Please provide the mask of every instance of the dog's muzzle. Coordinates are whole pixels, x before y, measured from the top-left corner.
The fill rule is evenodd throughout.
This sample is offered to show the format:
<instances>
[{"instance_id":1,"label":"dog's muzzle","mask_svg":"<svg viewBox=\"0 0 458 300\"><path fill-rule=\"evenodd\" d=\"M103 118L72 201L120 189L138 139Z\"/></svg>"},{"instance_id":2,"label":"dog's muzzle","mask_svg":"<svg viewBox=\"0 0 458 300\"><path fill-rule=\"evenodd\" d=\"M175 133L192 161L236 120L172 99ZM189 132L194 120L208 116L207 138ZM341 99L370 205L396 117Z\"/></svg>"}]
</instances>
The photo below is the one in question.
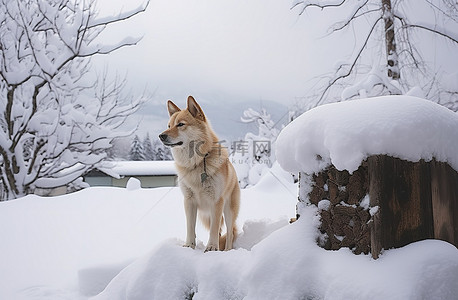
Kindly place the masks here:
<instances>
[{"instance_id":1,"label":"dog's muzzle","mask_svg":"<svg viewBox=\"0 0 458 300\"><path fill-rule=\"evenodd\" d=\"M168 136L168 135L163 133L159 135L159 139L163 142L165 142L167 140Z\"/></svg>"},{"instance_id":2,"label":"dog's muzzle","mask_svg":"<svg viewBox=\"0 0 458 300\"><path fill-rule=\"evenodd\" d=\"M172 147L177 146L179 146L183 144L183 142L181 141L176 143L172 143L168 141L168 135L163 133L159 135L159 138L164 145Z\"/></svg>"}]
</instances>

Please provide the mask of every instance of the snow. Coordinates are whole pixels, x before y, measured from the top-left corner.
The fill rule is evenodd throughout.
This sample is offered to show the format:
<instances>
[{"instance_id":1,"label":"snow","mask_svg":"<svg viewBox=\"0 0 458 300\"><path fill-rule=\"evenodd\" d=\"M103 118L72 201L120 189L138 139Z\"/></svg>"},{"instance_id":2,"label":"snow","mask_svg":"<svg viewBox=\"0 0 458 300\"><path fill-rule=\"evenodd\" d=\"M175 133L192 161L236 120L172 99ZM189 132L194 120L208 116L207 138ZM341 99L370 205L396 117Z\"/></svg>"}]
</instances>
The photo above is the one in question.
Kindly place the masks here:
<instances>
[{"instance_id":1,"label":"snow","mask_svg":"<svg viewBox=\"0 0 458 300\"><path fill-rule=\"evenodd\" d=\"M113 188L89 188L73 194L50 198L31 196L0 203L0 239L4 242L0 257L0 299L36 300L41 299L109 300L124 299L183 299L192 294L198 299L452 299L458 292L458 250L446 242L431 240L414 243L399 249L385 250L376 262L368 255L353 255L349 249L326 251L316 245L318 219L316 206L301 206L301 219L290 225L289 218L295 215L297 186L290 181L290 175L275 165L256 186L242 190L242 203L238 222L240 233L235 245L236 249L228 252L202 252L209 233L198 223L197 230L198 241L196 250L182 247L185 231L185 219L180 188L131 189Z\"/></svg>"},{"instance_id":2,"label":"snow","mask_svg":"<svg viewBox=\"0 0 458 300\"><path fill-rule=\"evenodd\" d=\"M82 170L87 170L86 166L79 164L75 164L75 165L65 168L60 172L53 174L57 177L40 178L35 181L35 186L41 188L52 188L56 187L65 186L68 182L72 182L78 178L81 174Z\"/></svg>"},{"instance_id":3,"label":"snow","mask_svg":"<svg viewBox=\"0 0 458 300\"><path fill-rule=\"evenodd\" d=\"M323 210L328 211L331 206L331 202L329 200L325 199L320 201L319 201L317 206L319 210Z\"/></svg>"},{"instance_id":4,"label":"snow","mask_svg":"<svg viewBox=\"0 0 458 300\"><path fill-rule=\"evenodd\" d=\"M58 5L52 1L1 1L0 14L2 29L0 36L1 49L0 62L2 75L0 89L2 96L0 108L2 131L6 130L5 124L10 123L8 134L0 134L2 146L9 143L9 147L2 147L2 154L5 163L0 164L1 181L8 185L4 198L11 199L22 196L36 187L43 188L57 187L68 184L84 174L88 169L104 160L114 138L121 134L117 130L129 115L135 112L146 99L130 98L122 99L122 83L106 83L107 75L101 74L98 81L96 72L92 72L88 56L92 56L92 51L109 52L118 48L135 43L137 39L127 37L112 45L98 46L99 36L105 26L96 20L93 3L80 4L73 1L65 1ZM115 23L145 9L147 2L136 10L99 21ZM78 168L70 167L79 164Z\"/></svg>"},{"instance_id":5,"label":"snow","mask_svg":"<svg viewBox=\"0 0 458 300\"><path fill-rule=\"evenodd\" d=\"M372 155L383 154L414 162L422 159L429 161L433 158L442 162L448 162L454 169L458 171L458 114L430 101L410 96L384 96L329 104L317 107L305 113L285 127L278 137L276 150L277 160L284 169L291 172L297 172L301 171L312 174L321 170L332 164L339 170L355 171L364 159Z\"/></svg>"},{"instance_id":6,"label":"snow","mask_svg":"<svg viewBox=\"0 0 458 300\"><path fill-rule=\"evenodd\" d=\"M373 216L378 212L379 208L379 206L374 206L376 207L371 207L369 210L370 215Z\"/></svg>"},{"instance_id":7,"label":"snow","mask_svg":"<svg viewBox=\"0 0 458 300\"><path fill-rule=\"evenodd\" d=\"M133 189L93 187L75 193L57 197L44 198L32 195L15 200L0 203L0 237L4 245L0 251L0 299L86 299L89 294L100 292L119 271L133 261L170 239L179 240L181 246L186 235L183 199L180 188ZM295 215L296 195L296 186L288 181L289 174L278 169L273 171L276 177L270 173L260 180L258 188L243 189L241 210L239 216L239 227L242 234L239 239L239 243L248 249L273 231L288 224L289 218ZM197 230L197 237L201 246L208 241L208 232L198 223Z\"/></svg>"},{"instance_id":8,"label":"snow","mask_svg":"<svg viewBox=\"0 0 458 300\"><path fill-rule=\"evenodd\" d=\"M395 80L391 80L387 76L387 69L386 65L374 65L369 73L363 78L359 81L347 87L343 90L341 95L341 99L344 100L350 99L356 95L360 94L360 98L366 98L367 94L376 86L381 84L385 86L392 94L397 94L401 93L401 89L397 86L398 84ZM389 67L392 69L394 67Z\"/></svg>"},{"instance_id":9,"label":"snow","mask_svg":"<svg viewBox=\"0 0 458 300\"><path fill-rule=\"evenodd\" d=\"M88 26L91 27L103 26L110 23L118 22L119 20L123 20L127 19L132 16L137 14L142 11L146 10L147 6L148 6L149 2L145 2L133 9L126 11L122 11L115 15L104 16L102 17L98 17L89 21Z\"/></svg>"},{"instance_id":10,"label":"snow","mask_svg":"<svg viewBox=\"0 0 458 300\"><path fill-rule=\"evenodd\" d=\"M110 162L98 169L109 175L114 177L131 176L162 175L177 175L176 171L174 161L118 161L114 162Z\"/></svg>"},{"instance_id":11,"label":"snow","mask_svg":"<svg viewBox=\"0 0 458 300\"><path fill-rule=\"evenodd\" d=\"M370 208L370 198L368 194L362 199L362 200L360 204L361 207L367 210L368 209Z\"/></svg>"},{"instance_id":12,"label":"snow","mask_svg":"<svg viewBox=\"0 0 458 300\"><path fill-rule=\"evenodd\" d=\"M129 192L130 191L141 189L141 181L139 179L132 177L127 181L126 188Z\"/></svg>"},{"instance_id":13,"label":"snow","mask_svg":"<svg viewBox=\"0 0 458 300\"><path fill-rule=\"evenodd\" d=\"M250 250L242 249L225 253L202 253L203 248L196 251L181 247L175 240L167 241L122 271L95 300L111 299L142 299L147 295L153 299L184 299L194 292L194 299L419 299L423 298L450 299L458 289L455 283L458 278L458 254L456 248L444 242L436 241L425 241L412 244L401 249L387 251L379 260L375 261L364 255L354 256L347 248L336 251L325 251L315 245L315 210L309 206L303 212L301 219L295 223L277 230Z\"/></svg>"},{"instance_id":14,"label":"snow","mask_svg":"<svg viewBox=\"0 0 458 300\"><path fill-rule=\"evenodd\" d=\"M97 44L89 46L88 46L83 50L85 51L80 51L81 56L90 56L94 54L108 54L120 48L124 47L128 45L135 45L142 39L139 37L126 37L121 40L115 43L110 45L106 44Z\"/></svg>"}]
</instances>

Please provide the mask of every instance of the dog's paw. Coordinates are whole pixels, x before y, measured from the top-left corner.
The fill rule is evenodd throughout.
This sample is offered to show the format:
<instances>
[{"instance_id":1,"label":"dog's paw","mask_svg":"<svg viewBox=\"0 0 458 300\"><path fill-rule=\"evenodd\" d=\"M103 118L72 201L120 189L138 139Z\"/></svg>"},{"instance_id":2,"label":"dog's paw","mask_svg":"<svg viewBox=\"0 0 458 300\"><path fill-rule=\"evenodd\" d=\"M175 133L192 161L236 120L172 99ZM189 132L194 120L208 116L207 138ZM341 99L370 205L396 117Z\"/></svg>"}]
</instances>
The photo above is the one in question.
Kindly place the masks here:
<instances>
[{"instance_id":1,"label":"dog's paw","mask_svg":"<svg viewBox=\"0 0 458 300\"><path fill-rule=\"evenodd\" d=\"M195 249L196 246L195 243L187 243L183 245L183 247L187 247L190 248Z\"/></svg>"},{"instance_id":2,"label":"dog's paw","mask_svg":"<svg viewBox=\"0 0 458 300\"><path fill-rule=\"evenodd\" d=\"M219 250L217 246L215 245L208 245L205 250L204 252L214 251L218 251Z\"/></svg>"}]
</instances>

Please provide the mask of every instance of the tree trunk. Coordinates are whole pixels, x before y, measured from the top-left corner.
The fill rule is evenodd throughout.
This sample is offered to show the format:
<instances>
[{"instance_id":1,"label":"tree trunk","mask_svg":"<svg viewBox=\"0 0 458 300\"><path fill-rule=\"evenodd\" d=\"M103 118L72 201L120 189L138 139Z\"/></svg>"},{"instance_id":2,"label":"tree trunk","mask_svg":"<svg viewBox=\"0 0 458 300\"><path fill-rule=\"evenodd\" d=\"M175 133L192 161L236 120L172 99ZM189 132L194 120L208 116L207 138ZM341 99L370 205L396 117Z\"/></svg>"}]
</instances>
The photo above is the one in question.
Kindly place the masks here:
<instances>
[{"instance_id":1,"label":"tree trunk","mask_svg":"<svg viewBox=\"0 0 458 300\"><path fill-rule=\"evenodd\" d=\"M396 50L396 46L394 26L394 15L392 11L391 0L382 0L382 4L383 18L385 26L385 36L386 50L387 60L388 76L396 81L400 78L400 74L398 64L398 56Z\"/></svg>"},{"instance_id":2,"label":"tree trunk","mask_svg":"<svg viewBox=\"0 0 458 300\"><path fill-rule=\"evenodd\" d=\"M17 197L21 196L21 194L16 184L16 180L10 166L7 166L4 170L0 171L5 173L0 180L0 186L3 190L4 191L0 191L0 201L3 201L17 198Z\"/></svg>"}]
</instances>

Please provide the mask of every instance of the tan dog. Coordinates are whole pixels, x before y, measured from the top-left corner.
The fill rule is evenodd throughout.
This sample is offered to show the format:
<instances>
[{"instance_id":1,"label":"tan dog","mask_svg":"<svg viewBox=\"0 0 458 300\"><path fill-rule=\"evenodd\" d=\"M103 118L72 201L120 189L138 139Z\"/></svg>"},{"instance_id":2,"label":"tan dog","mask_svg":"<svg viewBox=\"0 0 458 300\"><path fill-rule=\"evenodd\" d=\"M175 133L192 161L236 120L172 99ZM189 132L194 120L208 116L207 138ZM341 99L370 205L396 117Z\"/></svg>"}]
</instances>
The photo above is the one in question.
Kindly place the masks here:
<instances>
[{"instance_id":1,"label":"tan dog","mask_svg":"<svg viewBox=\"0 0 458 300\"><path fill-rule=\"evenodd\" d=\"M172 152L178 173L179 184L184 196L184 204L187 222L187 238L184 246L194 248L196 236L195 231L197 212L199 212L199 217L210 232L209 240L205 251L223 250L229 250L233 248L233 242L237 236L236 219L238 215L240 199L240 190L235 170L229 160L226 148L222 147L217 137L206 118L201 108L192 96L188 96L187 109L182 110L169 100L167 106L170 117L168 125L169 129L158 136L165 145L172 147ZM224 221L227 229L226 235L220 238L222 225Z\"/></svg>"}]
</instances>

